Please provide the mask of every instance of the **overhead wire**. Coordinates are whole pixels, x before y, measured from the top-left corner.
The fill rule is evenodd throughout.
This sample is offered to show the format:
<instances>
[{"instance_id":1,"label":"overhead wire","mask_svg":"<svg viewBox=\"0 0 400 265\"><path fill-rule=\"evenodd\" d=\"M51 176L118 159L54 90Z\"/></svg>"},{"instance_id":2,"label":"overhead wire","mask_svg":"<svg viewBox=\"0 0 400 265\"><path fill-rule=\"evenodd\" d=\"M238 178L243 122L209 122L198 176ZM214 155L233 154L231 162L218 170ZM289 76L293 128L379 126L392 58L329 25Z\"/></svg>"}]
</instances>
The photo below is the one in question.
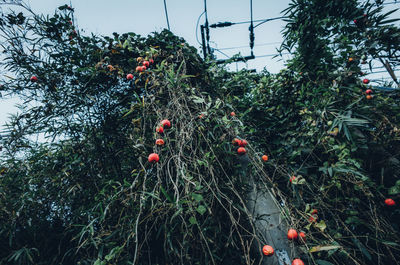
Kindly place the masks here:
<instances>
[{"instance_id":1,"label":"overhead wire","mask_svg":"<svg viewBox=\"0 0 400 265\"><path fill-rule=\"evenodd\" d=\"M164 0L164 7L166 18L168 29L170 31L169 17L168 16L167 7L166 0Z\"/></svg>"},{"instance_id":2,"label":"overhead wire","mask_svg":"<svg viewBox=\"0 0 400 265\"><path fill-rule=\"evenodd\" d=\"M198 28L199 22L201 18L205 13L205 11L203 11L200 15L197 20L196 27L196 34L195 32L197 42L201 45L203 44L201 43L200 42L198 36Z\"/></svg>"}]
</instances>

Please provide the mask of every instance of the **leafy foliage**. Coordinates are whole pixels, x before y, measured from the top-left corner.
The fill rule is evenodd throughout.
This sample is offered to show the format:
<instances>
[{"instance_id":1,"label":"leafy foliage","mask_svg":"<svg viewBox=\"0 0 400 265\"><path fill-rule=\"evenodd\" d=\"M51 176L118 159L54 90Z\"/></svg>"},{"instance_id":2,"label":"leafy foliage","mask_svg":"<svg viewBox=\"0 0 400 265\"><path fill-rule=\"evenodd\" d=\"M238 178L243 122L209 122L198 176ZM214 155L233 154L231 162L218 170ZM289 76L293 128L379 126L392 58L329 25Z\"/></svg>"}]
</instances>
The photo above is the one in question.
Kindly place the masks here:
<instances>
[{"instance_id":1,"label":"leafy foliage","mask_svg":"<svg viewBox=\"0 0 400 265\"><path fill-rule=\"evenodd\" d=\"M389 195L399 199L399 178L400 120L399 92L373 92L373 99L367 100L363 91L370 86L361 83L360 61L374 58L389 59L395 66L398 62L398 28L389 24L380 4L367 3L360 7L356 1L331 1L295 0L286 11L289 18L282 49L289 49L294 55L287 68L275 75L264 72L257 74L244 70L232 73L223 68L201 60L195 49L166 30L144 38L133 33L116 34L112 37L82 36L71 21L73 8L64 5L51 17L20 13L2 14L0 29L4 38L2 66L9 71L1 87L1 93L22 98L24 103L8 125L12 133L5 143L0 166L0 262L6 264L250 264L261 259L252 249L256 242L267 243L257 234L252 216L246 206L246 197L251 186L250 179L255 178L260 189L272 190L281 205L282 217L293 227L307 232L307 242L300 246L306 264L399 264L399 209L386 207L382 202ZM234 137L248 139L247 155L239 157L231 143ZM155 60L143 73L134 71L142 60ZM173 123L160 135L155 130L166 117ZM158 153L161 159L156 165L146 162L148 154ZM156 138L164 138L165 146L155 146ZM270 158L267 163L260 161L265 152ZM128 73L134 74L132 81L125 78ZM29 80L34 74L38 82ZM354 26L353 19L361 21Z\"/></svg>"}]
</instances>

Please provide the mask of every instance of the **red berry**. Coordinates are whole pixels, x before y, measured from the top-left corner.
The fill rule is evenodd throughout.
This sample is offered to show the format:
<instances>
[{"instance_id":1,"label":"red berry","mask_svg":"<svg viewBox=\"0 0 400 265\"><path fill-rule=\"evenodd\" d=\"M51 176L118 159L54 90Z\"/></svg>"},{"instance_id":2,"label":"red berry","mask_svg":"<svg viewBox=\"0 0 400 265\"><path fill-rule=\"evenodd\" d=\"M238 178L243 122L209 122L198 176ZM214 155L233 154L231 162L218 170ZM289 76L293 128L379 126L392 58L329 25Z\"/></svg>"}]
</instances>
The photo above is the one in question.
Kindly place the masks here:
<instances>
[{"instance_id":1,"label":"red berry","mask_svg":"<svg viewBox=\"0 0 400 265\"><path fill-rule=\"evenodd\" d=\"M243 147L239 147L237 151L239 155L244 155L246 153L246 149Z\"/></svg>"},{"instance_id":2,"label":"red berry","mask_svg":"<svg viewBox=\"0 0 400 265\"><path fill-rule=\"evenodd\" d=\"M294 229L289 229L287 236L288 239L290 240L294 240L298 238L298 234L296 230Z\"/></svg>"},{"instance_id":3,"label":"red berry","mask_svg":"<svg viewBox=\"0 0 400 265\"><path fill-rule=\"evenodd\" d=\"M308 220L310 223L315 223L317 219L317 216L315 215L311 215Z\"/></svg>"},{"instance_id":4,"label":"red berry","mask_svg":"<svg viewBox=\"0 0 400 265\"><path fill-rule=\"evenodd\" d=\"M366 84L367 84L371 81L368 79L363 79L363 83Z\"/></svg>"},{"instance_id":5,"label":"red berry","mask_svg":"<svg viewBox=\"0 0 400 265\"><path fill-rule=\"evenodd\" d=\"M231 112L230 115L231 116L233 117L236 116L235 112Z\"/></svg>"},{"instance_id":6,"label":"red berry","mask_svg":"<svg viewBox=\"0 0 400 265\"><path fill-rule=\"evenodd\" d=\"M235 146L240 144L241 140L240 140L236 138L235 137L232 141L232 144L235 145Z\"/></svg>"},{"instance_id":7,"label":"red berry","mask_svg":"<svg viewBox=\"0 0 400 265\"><path fill-rule=\"evenodd\" d=\"M364 92L368 95L370 95L372 92L372 90L370 89L368 89Z\"/></svg>"},{"instance_id":8,"label":"red berry","mask_svg":"<svg viewBox=\"0 0 400 265\"><path fill-rule=\"evenodd\" d=\"M263 155L262 158L262 160L266 162L267 160L268 162L268 156L267 155Z\"/></svg>"},{"instance_id":9,"label":"red berry","mask_svg":"<svg viewBox=\"0 0 400 265\"><path fill-rule=\"evenodd\" d=\"M137 66L136 68L136 72L142 72L142 67L141 66Z\"/></svg>"},{"instance_id":10,"label":"red berry","mask_svg":"<svg viewBox=\"0 0 400 265\"><path fill-rule=\"evenodd\" d=\"M247 146L248 142L245 140L239 140L241 141L237 144L241 147L243 147Z\"/></svg>"},{"instance_id":11,"label":"red berry","mask_svg":"<svg viewBox=\"0 0 400 265\"><path fill-rule=\"evenodd\" d=\"M157 139L156 141L156 145L161 146L165 144L165 143L163 139Z\"/></svg>"},{"instance_id":12,"label":"red berry","mask_svg":"<svg viewBox=\"0 0 400 265\"><path fill-rule=\"evenodd\" d=\"M164 128L160 126L161 127L157 127L156 130L158 133L162 134L164 132Z\"/></svg>"},{"instance_id":13,"label":"red berry","mask_svg":"<svg viewBox=\"0 0 400 265\"><path fill-rule=\"evenodd\" d=\"M146 66L142 66L141 69L142 73L143 72L148 68Z\"/></svg>"},{"instance_id":14,"label":"red berry","mask_svg":"<svg viewBox=\"0 0 400 265\"><path fill-rule=\"evenodd\" d=\"M297 179L296 178L295 176L292 176L289 180L292 184L293 180Z\"/></svg>"},{"instance_id":15,"label":"red berry","mask_svg":"<svg viewBox=\"0 0 400 265\"><path fill-rule=\"evenodd\" d=\"M299 234L300 238L304 241L306 240L306 234L304 232L300 232Z\"/></svg>"},{"instance_id":16,"label":"red berry","mask_svg":"<svg viewBox=\"0 0 400 265\"><path fill-rule=\"evenodd\" d=\"M148 161L151 163L155 163L159 161L159 155L155 153L151 153L148 158Z\"/></svg>"},{"instance_id":17,"label":"red berry","mask_svg":"<svg viewBox=\"0 0 400 265\"><path fill-rule=\"evenodd\" d=\"M355 19L352 21L356 24L357 24L357 20Z\"/></svg>"},{"instance_id":18,"label":"red berry","mask_svg":"<svg viewBox=\"0 0 400 265\"><path fill-rule=\"evenodd\" d=\"M170 128L171 127L171 123L168 119L164 119L166 120L163 120L160 122L163 127L166 128Z\"/></svg>"},{"instance_id":19,"label":"red berry","mask_svg":"<svg viewBox=\"0 0 400 265\"><path fill-rule=\"evenodd\" d=\"M274 254L274 250L272 246L268 245L264 245L263 249L262 250L263 254L267 256L270 256Z\"/></svg>"},{"instance_id":20,"label":"red berry","mask_svg":"<svg viewBox=\"0 0 400 265\"><path fill-rule=\"evenodd\" d=\"M146 67L149 67L150 64L149 61L143 61L142 65Z\"/></svg>"},{"instance_id":21,"label":"red berry","mask_svg":"<svg viewBox=\"0 0 400 265\"><path fill-rule=\"evenodd\" d=\"M35 76L32 76L30 79L31 82L37 82L38 80L39 79Z\"/></svg>"},{"instance_id":22,"label":"red berry","mask_svg":"<svg viewBox=\"0 0 400 265\"><path fill-rule=\"evenodd\" d=\"M395 206L396 204L394 200L390 198L389 198L385 200L385 204L389 206Z\"/></svg>"},{"instance_id":23,"label":"red berry","mask_svg":"<svg viewBox=\"0 0 400 265\"><path fill-rule=\"evenodd\" d=\"M126 75L127 80L132 80L133 78L133 74L127 74L127 77Z\"/></svg>"},{"instance_id":24,"label":"red berry","mask_svg":"<svg viewBox=\"0 0 400 265\"><path fill-rule=\"evenodd\" d=\"M152 60L151 58L149 61L150 64L153 64L154 62L153 58Z\"/></svg>"},{"instance_id":25,"label":"red berry","mask_svg":"<svg viewBox=\"0 0 400 265\"><path fill-rule=\"evenodd\" d=\"M313 209L311 212L311 214L317 214L318 212L318 210L317 209Z\"/></svg>"},{"instance_id":26,"label":"red berry","mask_svg":"<svg viewBox=\"0 0 400 265\"><path fill-rule=\"evenodd\" d=\"M294 259L292 263L292 265L304 265L304 262L300 259Z\"/></svg>"}]
</instances>

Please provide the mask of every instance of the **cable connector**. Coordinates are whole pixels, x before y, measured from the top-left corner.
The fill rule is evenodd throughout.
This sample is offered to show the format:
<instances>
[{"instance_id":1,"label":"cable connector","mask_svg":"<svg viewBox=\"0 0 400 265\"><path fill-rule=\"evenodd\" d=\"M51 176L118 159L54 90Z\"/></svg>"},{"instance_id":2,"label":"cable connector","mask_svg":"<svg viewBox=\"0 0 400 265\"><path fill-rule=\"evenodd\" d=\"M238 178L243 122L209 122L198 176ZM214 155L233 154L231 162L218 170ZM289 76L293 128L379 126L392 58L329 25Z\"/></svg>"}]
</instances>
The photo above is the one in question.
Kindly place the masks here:
<instances>
[{"instance_id":1,"label":"cable connector","mask_svg":"<svg viewBox=\"0 0 400 265\"><path fill-rule=\"evenodd\" d=\"M212 24L210 26L211 28L224 27L226 27L234 25L236 23L228 22L218 22L220 23Z\"/></svg>"}]
</instances>

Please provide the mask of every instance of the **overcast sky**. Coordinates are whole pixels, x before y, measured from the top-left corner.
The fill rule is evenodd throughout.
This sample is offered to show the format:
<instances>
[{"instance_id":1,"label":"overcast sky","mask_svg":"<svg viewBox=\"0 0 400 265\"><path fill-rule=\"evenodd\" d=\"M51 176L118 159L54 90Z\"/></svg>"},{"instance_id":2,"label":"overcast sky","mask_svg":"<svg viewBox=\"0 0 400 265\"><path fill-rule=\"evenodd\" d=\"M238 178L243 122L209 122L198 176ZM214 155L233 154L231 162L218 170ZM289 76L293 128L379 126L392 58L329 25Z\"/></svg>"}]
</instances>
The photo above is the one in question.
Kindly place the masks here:
<instances>
[{"instance_id":1,"label":"overcast sky","mask_svg":"<svg viewBox=\"0 0 400 265\"><path fill-rule=\"evenodd\" d=\"M127 32L134 32L146 36L152 32L161 30L167 27L163 0L149 0L145 1L127 0L27 0L29 4L35 13L52 14L59 5L70 4L75 10L75 25L85 34L93 33L104 35L110 35L114 32L122 33ZM204 10L204 0L166 0L170 26L173 33L186 39L189 44L197 48L200 52L201 48L196 39L196 23L200 15ZM210 29L211 46L219 49L229 57L239 52L244 56L250 55L248 24L241 24L226 28ZM241 22L250 20L250 0L207 0L208 18L210 24L220 22ZM282 40L281 32L285 23L281 20L276 20L261 25L255 29L255 44L254 55L260 56L276 54L276 50ZM254 20L278 17L282 15L281 11L288 7L290 0L269 1L263 0L253 0L253 12ZM272 56L265 56L250 61L246 64L242 63L234 64L229 68L233 70L245 67L260 71L265 67L269 72L276 73L283 68L286 57L282 58L272 58ZM15 99L4 100L0 98L0 131L9 113L15 112ZM225 55L215 51L218 59L225 59ZM204 15L200 20L200 24L204 23ZM232 47L241 47L243 48L225 49ZM197 35L200 41L200 34L198 30Z\"/></svg>"}]
</instances>

